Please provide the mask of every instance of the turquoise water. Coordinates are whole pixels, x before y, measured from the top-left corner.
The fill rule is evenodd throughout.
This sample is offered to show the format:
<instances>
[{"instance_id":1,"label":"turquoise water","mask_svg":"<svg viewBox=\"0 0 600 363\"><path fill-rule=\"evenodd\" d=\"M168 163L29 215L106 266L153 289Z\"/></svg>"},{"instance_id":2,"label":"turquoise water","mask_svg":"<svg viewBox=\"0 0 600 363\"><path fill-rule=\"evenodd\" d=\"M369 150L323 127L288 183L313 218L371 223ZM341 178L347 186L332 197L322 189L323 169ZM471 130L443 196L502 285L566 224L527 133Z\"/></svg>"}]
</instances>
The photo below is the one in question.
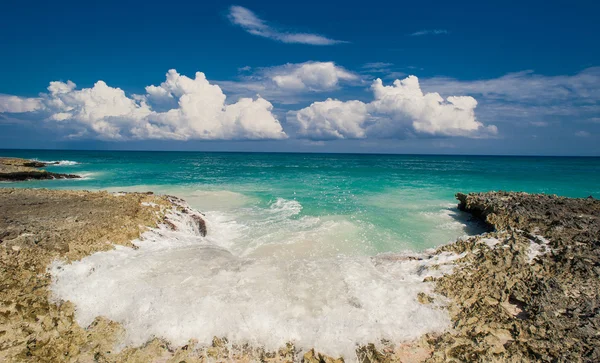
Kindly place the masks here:
<instances>
[{"instance_id":1,"label":"turquoise water","mask_svg":"<svg viewBox=\"0 0 600 363\"><path fill-rule=\"evenodd\" d=\"M347 252L374 253L391 251L420 250L448 242L459 236L477 231L456 209L455 193L495 190L509 190L556 194L573 197L600 196L600 158L376 155L329 154L159 152L9 150L2 150L0 155L47 160L69 160L79 164L47 167L52 171L86 175L85 180L32 181L23 183L2 183L3 187L39 187L65 189L149 190L182 196L194 207L213 215L219 220L247 227L239 239L254 240L250 244L275 244L287 239L310 238L330 238L354 246ZM287 228L289 233L277 230Z\"/></svg>"}]
</instances>

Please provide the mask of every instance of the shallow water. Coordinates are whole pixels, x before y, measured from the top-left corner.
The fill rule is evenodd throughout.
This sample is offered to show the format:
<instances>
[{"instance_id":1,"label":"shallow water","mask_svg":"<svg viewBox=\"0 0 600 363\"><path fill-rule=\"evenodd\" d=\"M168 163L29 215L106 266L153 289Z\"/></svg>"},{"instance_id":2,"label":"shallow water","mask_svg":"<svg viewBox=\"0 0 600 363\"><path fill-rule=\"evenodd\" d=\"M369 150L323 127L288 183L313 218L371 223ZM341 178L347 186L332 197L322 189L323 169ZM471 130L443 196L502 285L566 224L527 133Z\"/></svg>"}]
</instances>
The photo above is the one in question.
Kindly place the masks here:
<instances>
[{"instance_id":1,"label":"shallow water","mask_svg":"<svg viewBox=\"0 0 600 363\"><path fill-rule=\"evenodd\" d=\"M185 227L177 235L158 230L147 235L139 250L123 249L97 254L71 265L57 264L53 271L55 297L73 300L78 307L78 320L85 326L97 315L104 315L124 324L129 334L123 344L140 344L155 334L183 345L191 337L207 343L216 335L273 348L292 340L305 347L316 347L329 354L351 356L355 344L388 339L395 341L414 339L424 332L444 330L450 320L443 311L417 303L417 293L432 289L423 282L425 262L398 260L398 256L425 250L482 230L457 209L453 194L459 191L518 190L582 197L600 194L600 158L357 155L56 151L0 151L0 155L63 161L47 170L85 175L84 180L62 180L4 184L0 186L35 187L121 191L150 191L177 195L205 214L209 232L205 239Z\"/></svg>"},{"instance_id":2,"label":"shallow water","mask_svg":"<svg viewBox=\"0 0 600 363\"><path fill-rule=\"evenodd\" d=\"M262 246L298 241L318 239L326 245L333 242L346 253L373 254L392 251L421 250L454 240L458 236L471 232L464 216L456 210L455 193L459 191L516 190L557 194L574 197L600 196L600 158L442 156L228 153L76 151L4 150L1 155L61 161L67 165L49 166L47 170L83 174L84 180L35 181L15 184L3 182L2 186L152 191L177 195L187 200L189 204L224 224L219 232L239 253L250 254ZM242 241L235 237L243 234Z\"/></svg>"}]
</instances>

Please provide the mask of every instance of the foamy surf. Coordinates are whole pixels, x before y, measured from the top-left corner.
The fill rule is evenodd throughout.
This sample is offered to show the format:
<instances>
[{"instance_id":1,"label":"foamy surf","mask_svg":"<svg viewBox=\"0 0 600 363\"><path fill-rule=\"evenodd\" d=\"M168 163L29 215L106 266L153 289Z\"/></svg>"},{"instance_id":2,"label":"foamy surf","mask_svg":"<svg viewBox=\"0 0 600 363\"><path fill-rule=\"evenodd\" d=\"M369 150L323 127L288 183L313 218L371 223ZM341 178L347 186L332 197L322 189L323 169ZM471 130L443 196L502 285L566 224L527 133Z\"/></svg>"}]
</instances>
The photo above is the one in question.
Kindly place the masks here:
<instances>
[{"instance_id":1,"label":"foamy surf","mask_svg":"<svg viewBox=\"0 0 600 363\"><path fill-rule=\"evenodd\" d=\"M67 160L49 161L34 159L32 160L34 160L51 165L64 166L68 166L79 165L80 163L76 161Z\"/></svg>"},{"instance_id":2,"label":"foamy surf","mask_svg":"<svg viewBox=\"0 0 600 363\"><path fill-rule=\"evenodd\" d=\"M438 276L452 269L451 262L460 256L448 254L431 257L425 254L409 259L399 254L386 254L373 256L336 254L306 255L251 254L258 247L250 245L244 250L219 240L218 227L236 230L218 218L207 215L209 235L205 238L201 236L190 215L173 210L168 215L169 221L177 227L175 231L163 225L146 232L140 240L134 241L137 249L117 246L113 251L97 253L70 264L55 262L50 268L53 278L51 289L55 300L71 300L77 307L76 319L81 326L88 326L98 315L122 323L127 332L120 346L138 346L155 337L165 338L176 345L184 345L192 338L203 344L210 344L214 336L227 338L235 344L247 343L273 351L292 341L300 349L314 348L328 355L354 360L356 345L379 342L384 339L397 343L416 339L426 333L441 332L449 327L450 320L446 311L437 304L420 304L417 297L420 292L432 294L433 285L422 281L428 276ZM267 218L262 237L268 241L277 224L298 222L312 224L322 222L294 220L302 206L293 201L278 199L262 212Z\"/></svg>"}]
</instances>

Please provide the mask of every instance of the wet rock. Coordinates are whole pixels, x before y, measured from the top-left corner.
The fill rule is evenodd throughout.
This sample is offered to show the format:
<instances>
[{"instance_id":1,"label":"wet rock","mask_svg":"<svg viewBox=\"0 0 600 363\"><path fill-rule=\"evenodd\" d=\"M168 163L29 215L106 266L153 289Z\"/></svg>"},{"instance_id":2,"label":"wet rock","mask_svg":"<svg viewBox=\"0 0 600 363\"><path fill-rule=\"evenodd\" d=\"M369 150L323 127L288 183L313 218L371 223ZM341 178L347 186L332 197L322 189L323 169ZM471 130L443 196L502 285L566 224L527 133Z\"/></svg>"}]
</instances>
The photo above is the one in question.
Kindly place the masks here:
<instances>
[{"instance_id":1,"label":"wet rock","mask_svg":"<svg viewBox=\"0 0 600 363\"><path fill-rule=\"evenodd\" d=\"M307 363L344 363L344 359L342 358L333 358L323 354L315 352L315 350L311 349L303 355L303 357L302 362Z\"/></svg>"},{"instance_id":2,"label":"wet rock","mask_svg":"<svg viewBox=\"0 0 600 363\"><path fill-rule=\"evenodd\" d=\"M420 292L419 294L418 292L417 298L420 304L430 304L434 301L432 297L422 292Z\"/></svg>"},{"instance_id":3,"label":"wet rock","mask_svg":"<svg viewBox=\"0 0 600 363\"><path fill-rule=\"evenodd\" d=\"M204 237L206 236L207 232L206 224L203 218L197 215L198 214L193 214L195 215L192 215L192 218L196 224L196 226L200 235Z\"/></svg>"}]
</instances>

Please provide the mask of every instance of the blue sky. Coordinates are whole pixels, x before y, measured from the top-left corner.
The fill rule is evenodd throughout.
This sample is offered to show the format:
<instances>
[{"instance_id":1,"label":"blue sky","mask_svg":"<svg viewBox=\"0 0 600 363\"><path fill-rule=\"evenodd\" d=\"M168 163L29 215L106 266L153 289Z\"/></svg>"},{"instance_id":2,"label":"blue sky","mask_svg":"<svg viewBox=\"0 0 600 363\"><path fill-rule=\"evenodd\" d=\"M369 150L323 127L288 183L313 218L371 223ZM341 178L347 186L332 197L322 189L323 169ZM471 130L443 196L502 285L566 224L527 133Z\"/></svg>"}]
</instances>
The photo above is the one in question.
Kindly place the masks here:
<instances>
[{"instance_id":1,"label":"blue sky","mask_svg":"<svg viewBox=\"0 0 600 363\"><path fill-rule=\"evenodd\" d=\"M54 2L27 2L7 1L0 10L0 147L272 151L592 155L600 155L600 71L599 22L600 4L591 1L415 2L382 1L366 5L338 1L268 2L264 1L160 2L107 1L99 3L62 1Z\"/></svg>"}]
</instances>

